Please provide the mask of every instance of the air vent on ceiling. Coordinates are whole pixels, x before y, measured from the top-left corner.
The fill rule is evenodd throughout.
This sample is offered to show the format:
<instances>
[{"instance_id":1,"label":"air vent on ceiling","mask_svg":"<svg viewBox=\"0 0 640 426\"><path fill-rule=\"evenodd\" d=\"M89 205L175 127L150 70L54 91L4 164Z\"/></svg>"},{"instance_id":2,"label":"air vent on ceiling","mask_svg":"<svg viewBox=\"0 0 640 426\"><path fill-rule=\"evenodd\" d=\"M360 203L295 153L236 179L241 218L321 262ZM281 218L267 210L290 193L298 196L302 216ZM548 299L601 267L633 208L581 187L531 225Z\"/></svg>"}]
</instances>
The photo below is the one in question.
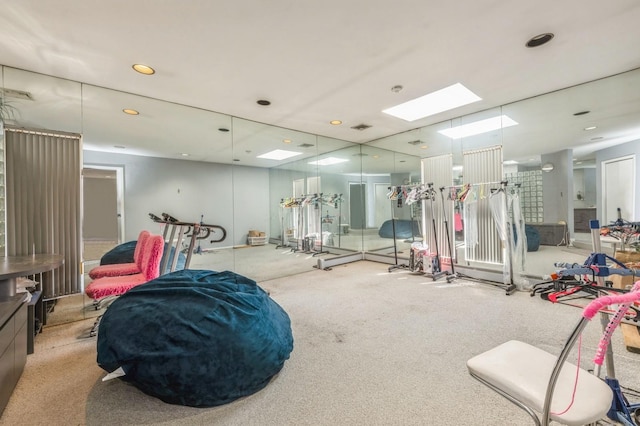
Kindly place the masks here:
<instances>
[{"instance_id":1,"label":"air vent on ceiling","mask_svg":"<svg viewBox=\"0 0 640 426\"><path fill-rule=\"evenodd\" d=\"M416 146L417 145L421 144L423 142L419 140L415 140L413 141L409 141L408 144Z\"/></svg>"},{"instance_id":2,"label":"air vent on ceiling","mask_svg":"<svg viewBox=\"0 0 640 426\"><path fill-rule=\"evenodd\" d=\"M33 100L33 97L31 93L24 91L6 88L2 88L4 89L0 89L0 93L5 97L10 98L26 100Z\"/></svg>"},{"instance_id":3,"label":"air vent on ceiling","mask_svg":"<svg viewBox=\"0 0 640 426\"><path fill-rule=\"evenodd\" d=\"M304 148L309 148L314 146L314 144L306 143L304 143L297 146Z\"/></svg>"},{"instance_id":4,"label":"air vent on ceiling","mask_svg":"<svg viewBox=\"0 0 640 426\"><path fill-rule=\"evenodd\" d=\"M365 130L373 126L365 124L360 124L352 127L350 128L353 129L361 131Z\"/></svg>"}]
</instances>

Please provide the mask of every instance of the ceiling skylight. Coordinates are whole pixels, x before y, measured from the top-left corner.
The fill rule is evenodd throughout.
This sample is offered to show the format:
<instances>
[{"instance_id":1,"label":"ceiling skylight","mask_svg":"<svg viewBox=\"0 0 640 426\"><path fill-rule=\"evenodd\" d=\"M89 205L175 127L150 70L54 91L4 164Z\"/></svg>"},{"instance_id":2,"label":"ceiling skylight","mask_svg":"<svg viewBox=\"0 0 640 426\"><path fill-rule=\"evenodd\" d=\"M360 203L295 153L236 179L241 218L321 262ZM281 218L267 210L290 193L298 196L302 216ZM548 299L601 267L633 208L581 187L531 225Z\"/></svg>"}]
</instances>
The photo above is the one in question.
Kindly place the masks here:
<instances>
[{"instance_id":1,"label":"ceiling skylight","mask_svg":"<svg viewBox=\"0 0 640 426\"><path fill-rule=\"evenodd\" d=\"M487 119L478 121L455 127L437 131L440 133L453 139L457 139L471 136L488 132L499 129L516 125L519 124L505 114Z\"/></svg>"},{"instance_id":2,"label":"ceiling skylight","mask_svg":"<svg viewBox=\"0 0 640 426\"><path fill-rule=\"evenodd\" d=\"M323 159L309 162L308 164L324 166L337 164L349 161L350 160L332 157L328 157Z\"/></svg>"},{"instance_id":3,"label":"ceiling skylight","mask_svg":"<svg viewBox=\"0 0 640 426\"><path fill-rule=\"evenodd\" d=\"M481 100L481 98L459 83L450 86L390 108L383 110L382 112L402 119L408 121L413 121L445 111L446 111Z\"/></svg>"},{"instance_id":4,"label":"ceiling skylight","mask_svg":"<svg viewBox=\"0 0 640 426\"><path fill-rule=\"evenodd\" d=\"M282 160L303 154L301 152L297 152L277 149L276 150L257 156L257 158L275 160Z\"/></svg>"}]
</instances>

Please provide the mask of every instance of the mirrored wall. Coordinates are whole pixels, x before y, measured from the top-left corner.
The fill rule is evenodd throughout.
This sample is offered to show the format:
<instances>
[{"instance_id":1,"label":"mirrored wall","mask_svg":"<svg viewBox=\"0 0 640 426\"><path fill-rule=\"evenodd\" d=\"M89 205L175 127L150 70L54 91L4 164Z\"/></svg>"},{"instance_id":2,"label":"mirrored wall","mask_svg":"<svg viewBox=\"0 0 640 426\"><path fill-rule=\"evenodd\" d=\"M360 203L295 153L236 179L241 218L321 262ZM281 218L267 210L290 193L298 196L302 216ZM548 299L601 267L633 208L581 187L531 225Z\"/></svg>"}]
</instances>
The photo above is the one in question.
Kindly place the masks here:
<instances>
[{"instance_id":1,"label":"mirrored wall","mask_svg":"<svg viewBox=\"0 0 640 426\"><path fill-rule=\"evenodd\" d=\"M537 254L564 246L564 252L589 238L585 222L594 217L607 224L617 213L628 220L638 220L640 197L635 197L635 163L640 146L640 71L636 70L361 144L267 125L214 112L5 67L1 68L5 99L14 107L15 113L5 125L82 134L85 168L119 177L121 187L116 204L103 207L117 216L119 233L104 241L86 241L85 261L94 261L114 244L135 239L142 228L160 233L164 229L148 215L166 213L184 221L218 225L226 230L225 240L216 242L214 237L197 239L190 267L234 271L261 281L306 271L316 266L319 258L362 251L388 256L391 262L407 258L412 243L431 239L430 209L446 218L457 261L462 265L501 269L500 259L478 263L470 256L464 205L456 194L474 172L478 198L488 197L504 181L520 198L523 222L539 231L539 248L527 254L526 272L542 275L547 265L536 261ZM424 166L431 158L449 165L443 181L433 182L439 191L433 203L405 203L397 190L426 182ZM482 175L488 164L470 159L469 154L497 148L501 156L499 175ZM478 134L460 133L463 127L498 119L499 127ZM287 151L293 156L283 159L263 158L274 151ZM500 242L496 240L493 247L500 252ZM86 305L82 316L90 315Z\"/></svg>"}]
</instances>

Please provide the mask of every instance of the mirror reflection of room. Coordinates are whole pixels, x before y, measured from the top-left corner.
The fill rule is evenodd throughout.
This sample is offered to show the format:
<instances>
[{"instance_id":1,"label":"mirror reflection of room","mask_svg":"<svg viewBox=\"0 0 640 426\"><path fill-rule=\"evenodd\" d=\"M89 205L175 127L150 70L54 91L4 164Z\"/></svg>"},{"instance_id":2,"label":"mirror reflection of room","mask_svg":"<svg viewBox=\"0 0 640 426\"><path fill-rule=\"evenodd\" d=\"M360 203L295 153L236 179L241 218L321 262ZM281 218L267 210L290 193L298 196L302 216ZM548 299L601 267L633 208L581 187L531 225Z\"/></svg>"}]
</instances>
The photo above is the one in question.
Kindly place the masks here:
<instances>
[{"instance_id":1,"label":"mirror reflection of room","mask_svg":"<svg viewBox=\"0 0 640 426\"><path fill-rule=\"evenodd\" d=\"M590 124L618 114L617 100L635 92L598 81L571 88L361 144L288 130L214 113L178 106L3 66L4 84L33 94L36 101L17 100L15 124L37 128L56 128L72 132L84 131L86 200L99 192L90 189L95 179L88 174L90 170L104 170L124 164L121 181L126 182L124 211L120 212L117 238L92 235L96 215L87 213L84 247L86 268L100 261L90 247L103 238L108 247L135 239L135 230L157 226L147 220L144 205L155 206L159 196L174 200L171 213L192 220L216 220L230 231L228 245L249 247L254 251L229 249L201 240L194 264L219 269L231 268L250 273L245 255L252 257L255 251L273 248L273 258L288 265L282 268L256 268L254 272L265 278L304 271L317 266L318 258L328 259L349 252L370 252L392 263L406 262L415 242L434 243L427 205L423 202L408 204L402 200L414 186L426 184L420 164L443 155L452 155L451 172L440 185L453 188L486 179L470 177L474 163L464 166L465 153L491 146L503 147L502 178L517 189L528 238L525 271L536 276L549 269L552 250L588 250L590 245L589 220L598 219L605 225L618 220L635 221L634 180L626 177L633 172L637 141L618 138L614 147L595 129L588 131L537 125L552 122L559 104L585 130ZM215 181L241 185L244 178L267 185L244 197L239 189L227 213L209 208L190 209L183 199L199 194L186 192L191 183L208 181L193 168L201 159L178 155L187 167L181 176L190 176L189 182L159 186L155 194L131 201L137 187L148 188L144 180L137 184L138 168L153 164L153 160L141 160L152 153L153 138L148 127L112 126L109 136L109 152L104 152L98 129L107 117L115 123L127 117L113 114L107 105L127 103L142 108L156 108L185 117L183 123L203 123L202 127L180 127L170 132L189 134L189 140L210 140L220 146L217 156L234 167L213 167L222 178ZM499 270L503 267L500 255L480 266L465 242L465 210L463 201L449 202L446 214L455 246L453 258L457 265ZM445 131L491 116L508 116L519 124L473 136L451 138ZM301 155L284 161L258 159L264 138L272 138L285 148L294 149ZM245 203L259 200L269 208L268 221L231 214ZM68 93L67 114L43 114L40 103L54 99L60 93ZM323 194L302 214L295 208L282 208L288 198ZM571 102L578 92L582 101L589 96L608 107L582 114ZM539 141L551 138L565 140L573 148L540 153ZM637 83L637 70L609 78L627 88ZM603 247L610 252L624 247L612 237L603 239ZM86 299L78 311L79 318L95 315ZM148 148L127 148L132 134ZM265 236L250 241L249 230ZM220 200L230 193L222 189L216 197ZM163 213L167 205L157 205L154 212ZM43 88L52 85L58 88L55 93ZM578 260L583 252L577 252L569 257ZM155 179L168 182L169 176L159 176ZM263 240L265 245L250 245Z\"/></svg>"}]
</instances>

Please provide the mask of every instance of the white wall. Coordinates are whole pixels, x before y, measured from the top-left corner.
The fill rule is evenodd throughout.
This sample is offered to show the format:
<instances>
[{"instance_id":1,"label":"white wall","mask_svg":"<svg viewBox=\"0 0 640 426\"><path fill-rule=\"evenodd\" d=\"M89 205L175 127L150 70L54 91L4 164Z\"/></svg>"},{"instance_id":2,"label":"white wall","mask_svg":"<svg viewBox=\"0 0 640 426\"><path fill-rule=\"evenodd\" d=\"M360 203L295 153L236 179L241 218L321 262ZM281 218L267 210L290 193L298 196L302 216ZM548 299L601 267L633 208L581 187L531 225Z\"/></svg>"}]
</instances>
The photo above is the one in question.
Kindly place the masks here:
<instances>
[{"instance_id":1,"label":"white wall","mask_svg":"<svg viewBox=\"0 0 640 426\"><path fill-rule=\"evenodd\" d=\"M124 189L125 237L126 241L135 239L143 228L157 233L161 232L161 227L150 220L148 213L160 214L167 213L185 222L199 222L202 214L204 223L219 225L227 230L227 238L223 242L211 244L208 240L201 240L201 248L218 247L246 244L246 235L249 228L267 228L269 221L268 195L269 187L268 170L264 169L182 160L165 159L89 151L84 151L84 165L101 165L122 166L124 170Z\"/></svg>"}]
</instances>

